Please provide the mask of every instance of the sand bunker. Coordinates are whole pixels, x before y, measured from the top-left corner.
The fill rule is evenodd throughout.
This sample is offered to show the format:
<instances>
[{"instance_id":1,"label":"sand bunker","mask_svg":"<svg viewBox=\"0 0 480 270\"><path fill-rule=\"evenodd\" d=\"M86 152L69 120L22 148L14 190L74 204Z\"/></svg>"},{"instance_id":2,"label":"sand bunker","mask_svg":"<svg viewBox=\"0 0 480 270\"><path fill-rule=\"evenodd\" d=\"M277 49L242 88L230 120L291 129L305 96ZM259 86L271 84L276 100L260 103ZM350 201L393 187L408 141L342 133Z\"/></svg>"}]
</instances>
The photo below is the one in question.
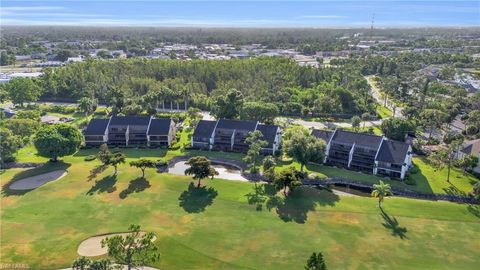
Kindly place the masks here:
<instances>
[{"instance_id":1,"label":"sand bunker","mask_svg":"<svg viewBox=\"0 0 480 270\"><path fill-rule=\"evenodd\" d=\"M14 182L8 186L9 189L14 190L29 190L37 188L51 181L53 181L61 178L68 174L66 170L57 170L50 172L46 173L25 178L19 180Z\"/></svg>"},{"instance_id":2,"label":"sand bunker","mask_svg":"<svg viewBox=\"0 0 480 270\"><path fill-rule=\"evenodd\" d=\"M102 248L101 243L102 240L108 237L111 237L117 235L125 236L126 235L130 233L117 233L115 234L110 234L91 237L83 241L79 246L77 250L77 251L80 256L91 257L100 256L108 253L108 250L106 246ZM152 242L156 240L156 236L152 240ZM141 235L146 234L143 232L141 232Z\"/></svg>"}]
</instances>

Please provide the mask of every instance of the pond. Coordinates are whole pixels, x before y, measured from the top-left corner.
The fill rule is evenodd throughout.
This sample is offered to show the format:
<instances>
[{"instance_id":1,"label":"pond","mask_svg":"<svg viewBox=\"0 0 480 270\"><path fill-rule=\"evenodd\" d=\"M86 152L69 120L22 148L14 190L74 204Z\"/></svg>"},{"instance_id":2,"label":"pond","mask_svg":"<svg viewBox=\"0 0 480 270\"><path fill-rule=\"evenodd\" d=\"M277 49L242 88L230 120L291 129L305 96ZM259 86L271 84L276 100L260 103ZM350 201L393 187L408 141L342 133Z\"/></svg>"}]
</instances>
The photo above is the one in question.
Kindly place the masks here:
<instances>
[{"instance_id":1,"label":"pond","mask_svg":"<svg viewBox=\"0 0 480 270\"><path fill-rule=\"evenodd\" d=\"M241 170L233 166L231 166L220 164L216 164L212 162L212 165L219 174L216 178L224 179L228 180L247 181L249 181L241 175ZM172 174L179 175L185 175L184 173L185 171L189 166L185 164L187 162L185 161L181 161L174 164L173 167L169 167L169 168L168 172Z\"/></svg>"},{"instance_id":2,"label":"pond","mask_svg":"<svg viewBox=\"0 0 480 270\"><path fill-rule=\"evenodd\" d=\"M349 186L342 184L336 184L332 185L328 185L328 189L329 188L336 191L340 191L340 192L358 196L367 197L371 197L371 189L369 188L364 188L348 185Z\"/></svg>"}]
</instances>

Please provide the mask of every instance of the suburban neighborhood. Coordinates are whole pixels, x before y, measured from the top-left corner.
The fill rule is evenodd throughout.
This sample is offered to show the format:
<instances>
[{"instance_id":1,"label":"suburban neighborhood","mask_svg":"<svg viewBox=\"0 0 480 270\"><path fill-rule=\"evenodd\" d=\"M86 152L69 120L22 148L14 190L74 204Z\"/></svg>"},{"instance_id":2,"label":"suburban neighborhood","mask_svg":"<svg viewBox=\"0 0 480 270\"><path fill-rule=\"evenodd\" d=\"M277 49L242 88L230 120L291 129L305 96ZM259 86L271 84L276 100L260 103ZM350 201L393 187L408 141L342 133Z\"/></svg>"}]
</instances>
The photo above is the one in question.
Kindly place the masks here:
<instances>
[{"instance_id":1,"label":"suburban neighborhood","mask_svg":"<svg viewBox=\"0 0 480 270\"><path fill-rule=\"evenodd\" d=\"M0 269L98 270L215 269L477 269L480 262L480 48L479 9L474 1L428 1L184 1L5 1L0 8Z\"/></svg>"}]
</instances>

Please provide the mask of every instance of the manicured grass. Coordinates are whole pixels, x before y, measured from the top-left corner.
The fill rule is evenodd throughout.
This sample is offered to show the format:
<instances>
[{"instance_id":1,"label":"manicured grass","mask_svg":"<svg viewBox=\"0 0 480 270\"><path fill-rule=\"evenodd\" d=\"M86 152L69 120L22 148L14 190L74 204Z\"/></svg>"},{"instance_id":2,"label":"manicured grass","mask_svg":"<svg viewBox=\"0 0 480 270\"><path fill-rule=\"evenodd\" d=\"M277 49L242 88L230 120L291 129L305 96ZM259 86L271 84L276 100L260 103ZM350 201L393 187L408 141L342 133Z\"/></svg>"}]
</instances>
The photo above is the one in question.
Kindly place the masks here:
<instances>
[{"instance_id":1,"label":"manicured grass","mask_svg":"<svg viewBox=\"0 0 480 270\"><path fill-rule=\"evenodd\" d=\"M436 171L433 168L424 157L414 157L413 164L419 168L419 172L411 176L415 181L416 185L409 185L399 180L391 180L383 177L329 166L309 164L305 168L308 173L313 173L322 178L328 178L335 177L349 179L372 184L378 183L381 180L389 184L393 187L401 189L407 189L419 192L431 194L431 193L465 195L471 192L473 185L480 180L469 174L463 174L458 168L451 168L450 184L446 181L447 177L447 168ZM279 170L290 166L294 166L300 170L300 164L287 158L278 163Z\"/></svg>"},{"instance_id":2,"label":"manicured grass","mask_svg":"<svg viewBox=\"0 0 480 270\"><path fill-rule=\"evenodd\" d=\"M140 171L127 165L120 166L118 176L114 178L111 166L89 181L89 173L99 162L84 162L80 156L64 157L64 164L71 164L66 177L19 196L2 196L0 251L3 263L26 263L37 269L68 267L77 256L76 249L81 240L96 234L125 231L130 223L140 224L144 230L153 231L158 235L157 243L162 254L161 261L153 266L163 269L301 269L312 251L323 251L330 269L358 268L363 269L391 268L396 269L475 269L480 255L477 238L480 231L479 208L454 203L423 201L399 198L387 198L384 203L385 214L379 210L373 198L341 196L314 189L301 189L285 202L279 193L277 199L284 204L274 204L270 211L265 202L261 211L248 203L249 194L254 194L254 184L216 179L205 181L205 190L189 188L190 178L147 171L147 183L138 180ZM2 185L20 173L25 174L24 169L11 169L4 172L1 178ZM53 171L60 164L49 165Z\"/></svg>"},{"instance_id":3,"label":"manicured grass","mask_svg":"<svg viewBox=\"0 0 480 270\"><path fill-rule=\"evenodd\" d=\"M391 110L390 110L384 106L379 104L379 105L376 106L376 111L380 118L384 119L387 118L391 117L393 114Z\"/></svg>"},{"instance_id":4,"label":"manicured grass","mask_svg":"<svg viewBox=\"0 0 480 270\"><path fill-rule=\"evenodd\" d=\"M435 170L429 163L427 159L423 157L414 158L414 164L419 168L419 172L417 174L413 174L412 177L416 181L417 185L420 190L426 190L430 189L433 193L443 193L463 195L472 191L472 186L480 180L469 174L465 174L460 170L456 168L451 168L450 179L450 183L447 182L447 177L448 169L444 168L440 170Z\"/></svg>"}]
</instances>

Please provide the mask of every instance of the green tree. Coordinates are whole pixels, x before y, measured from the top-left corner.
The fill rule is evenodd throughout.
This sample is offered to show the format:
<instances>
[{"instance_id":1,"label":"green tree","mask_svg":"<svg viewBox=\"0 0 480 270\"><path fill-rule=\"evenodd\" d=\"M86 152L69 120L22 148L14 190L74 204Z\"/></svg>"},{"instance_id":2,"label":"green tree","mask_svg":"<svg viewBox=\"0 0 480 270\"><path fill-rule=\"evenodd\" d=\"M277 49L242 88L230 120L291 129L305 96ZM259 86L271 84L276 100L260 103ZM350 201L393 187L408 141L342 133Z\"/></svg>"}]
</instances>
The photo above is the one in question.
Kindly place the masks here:
<instances>
[{"instance_id":1,"label":"green tree","mask_svg":"<svg viewBox=\"0 0 480 270\"><path fill-rule=\"evenodd\" d=\"M112 153L109 157L108 162L107 164L113 166L115 170L113 175L117 175L118 171L118 165L120 164L124 164L125 162L126 157L124 153L118 152L114 152L116 153Z\"/></svg>"},{"instance_id":2,"label":"green tree","mask_svg":"<svg viewBox=\"0 0 480 270\"><path fill-rule=\"evenodd\" d=\"M289 191L289 192L293 191L295 188L302 185L302 183L299 176L299 172L292 166L289 167L281 171L275 178L274 183L277 190L281 190L283 189L284 196L287 196L287 187Z\"/></svg>"},{"instance_id":3,"label":"green tree","mask_svg":"<svg viewBox=\"0 0 480 270\"><path fill-rule=\"evenodd\" d=\"M393 195L390 184L386 184L381 180L380 179L379 184L373 184L373 190L371 194L374 197L378 198L378 205L381 209L381 204L385 196Z\"/></svg>"},{"instance_id":4,"label":"green tree","mask_svg":"<svg viewBox=\"0 0 480 270\"><path fill-rule=\"evenodd\" d=\"M366 112L361 115L361 119L363 122L363 129L365 129L366 120L367 121L371 119L371 115L367 112Z\"/></svg>"},{"instance_id":5,"label":"green tree","mask_svg":"<svg viewBox=\"0 0 480 270\"><path fill-rule=\"evenodd\" d=\"M2 66L11 65L15 63L15 55L13 53L5 51L2 51L0 55L0 66Z\"/></svg>"},{"instance_id":6,"label":"green tree","mask_svg":"<svg viewBox=\"0 0 480 270\"><path fill-rule=\"evenodd\" d=\"M460 161L460 165L464 172L469 170L470 171L474 169L477 165L479 161L479 158L473 155L465 155Z\"/></svg>"},{"instance_id":7,"label":"green tree","mask_svg":"<svg viewBox=\"0 0 480 270\"><path fill-rule=\"evenodd\" d=\"M15 135L8 129L2 128L0 126L0 164L2 164L6 162L11 162L15 160L14 154L17 152L20 147L22 147L22 141L20 137Z\"/></svg>"},{"instance_id":8,"label":"green tree","mask_svg":"<svg viewBox=\"0 0 480 270\"><path fill-rule=\"evenodd\" d=\"M81 258L77 258L72 264L72 269L77 270L86 270L90 269L91 261L91 260L85 257L79 257Z\"/></svg>"},{"instance_id":9,"label":"green tree","mask_svg":"<svg viewBox=\"0 0 480 270\"><path fill-rule=\"evenodd\" d=\"M82 142L83 137L79 130L74 127L70 125L64 124L55 124L53 125L45 126L40 129L35 135L33 141L39 155L45 157L50 158L51 161L56 162L59 157L61 157L74 154L79 148Z\"/></svg>"},{"instance_id":10,"label":"green tree","mask_svg":"<svg viewBox=\"0 0 480 270\"><path fill-rule=\"evenodd\" d=\"M199 122L203 117L201 113L201 110L197 108L190 107L187 111L187 115L189 119L191 128L195 128L198 124Z\"/></svg>"},{"instance_id":11,"label":"green tree","mask_svg":"<svg viewBox=\"0 0 480 270\"><path fill-rule=\"evenodd\" d=\"M476 199L480 199L480 182L478 182L473 185L472 194Z\"/></svg>"},{"instance_id":12,"label":"green tree","mask_svg":"<svg viewBox=\"0 0 480 270\"><path fill-rule=\"evenodd\" d=\"M446 166L447 168L447 182L450 182L450 176L452 163L454 159L456 154L461 146L463 142L461 138L460 140L455 140L450 143L446 149L442 149L437 151L430 154L428 158L429 160L436 169L441 169Z\"/></svg>"},{"instance_id":13,"label":"green tree","mask_svg":"<svg viewBox=\"0 0 480 270\"><path fill-rule=\"evenodd\" d=\"M37 101L41 94L41 90L35 83L32 79L28 78L24 78L18 77L19 78L14 78L9 81L6 85L6 90L10 99L14 104L18 104L22 107L25 102L33 102Z\"/></svg>"},{"instance_id":14,"label":"green tree","mask_svg":"<svg viewBox=\"0 0 480 270\"><path fill-rule=\"evenodd\" d=\"M157 164L157 162L151 160L145 159L141 159L133 161L130 162L130 166L136 167L142 170L142 178L145 178L145 170L148 168L156 168Z\"/></svg>"},{"instance_id":15,"label":"green tree","mask_svg":"<svg viewBox=\"0 0 480 270\"><path fill-rule=\"evenodd\" d=\"M305 270L327 270L326 264L324 259L323 256L322 252L318 252L318 253L313 252L309 259L308 258L307 263L305 267Z\"/></svg>"},{"instance_id":16,"label":"green tree","mask_svg":"<svg viewBox=\"0 0 480 270\"><path fill-rule=\"evenodd\" d=\"M73 55L72 51L63 49L63 50L58 51L56 57L54 58L58 61L65 62L69 57L73 57Z\"/></svg>"},{"instance_id":17,"label":"green tree","mask_svg":"<svg viewBox=\"0 0 480 270\"><path fill-rule=\"evenodd\" d=\"M97 106L97 102L96 99L85 97L82 98L77 101L80 111L82 112L87 116L95 111Z\"/></svg>"},{"instance_id":18,"label":"green tree","mask_svg":"<svg viewBox=\"0 0 480 270\"><path fill-rule=\"evenodd\" d=\"M355 115L356 116L353 116L351 120L352 122L352 126L354 130L354 131L358 131L359 128L362 120L360 117Z\"/></svg>"},{"instance_id":19,"label":"green tree","mask_svg":"<svg viewBox=\"0 0 480 270\"><path fill-rule=\"evenodd\" d=\"M156 262L160 259L160 255L156 246L153 241L156 237L154 233L150 232L146 233L140 231L140 225L131 225L129 228L129 233L126 235L117 235L105 238L102 242L102 247L108 247L108 255L114 259L114 261L118 264L126 265L128 270Z\"/></svg>"},{"instance_id":20,"label":"green tree","mask_svg":"<svg viewBox=\"0 0 480 270\"><path fill-rule=\"evenodd\" d=\"M276 162L274 157L269 155L270 156L266 156L263 160L263 170L265 171L276 166Z\"/></svg>"},{"instance_id":21,"label":"green tree","mask_svg":"<svg viewBox=\"0 0 480 270\"><path fill-rule=\"evenodd\" d=\"M412 122L408 120L404 120L399 118L390 118L385 120L384 120L381 125L381 129L383 133L387 138L400 141L404 141L406 136L409 132L414 132L415 130L415 124Z\"/></svg>"},{"instance_id":22,"label":"green tree","mask_svg":"<svg viewBox=\"0 0 480 270\"><path fill-rule=\"evenodd\" d=\"M279 113L279 109L276 105L272 103L260 102L244 102L240 115L240 119L251 120L255 120L259 121L263 123L271 124Z\"/></svg>"},{"instance_id":23,"label":"green tree","mask_svg":"<svg viewBox=\"0 0 480 270\"><path fill-rule=\"evenodd\" d=\"M244 156L244 161L253 165L252 166L251 172L256 174L257 170L257 162L260 155L260 152L263 147L267 146L268 142L264 140L263 139L263 134L258 130L255 131L249 134L245 141L249 146L249 148L245 157Z\"/></svg>"},{"instance_id":24,"label":"green tree","mask_svg":"<svg viewBox=\"0 0 480 270\"><path fill-rule=\"evenodd\" d=\"M242 109L243 103L244 101L243 94L235 89L231 89L226 95L222 95L217 97L214 102L212 110L213 115L218 119L224 118L229 119L233 119L238 117Z\"/></svg>"},{"instance_id":25,"label":"green tree","mask_svg":"<svg viewBox=\"0 0 480 270\"><path fill-rule=\"evenodd\" d=\"M107 144L102 144L101 146L100 144L98 155L97 153L97 157L104 165L108 165L109 160L111 155L111 153L109 149Z\"/></svg>"},{"instance_id":26,"label":"green tree","mask_svg":"<svg viewBox=\"0 0 480 270\"><path fill-rule=\"evenodd\" d=\"M41 122L41 112L37 110L19 110L15 116L15 119L24 119L33 120L37 122Z\"/></svg>"},{"instance_id":27,"label":"green tree","mask_svg":"<svg viewBox=\"0 0 480 270\"><path fill-rule=\"evenodd\" d=\"M445 121L447 117L447 115L441 111L436 109L425 109L420 115L420 120L423 127L429 130L429 140L430 140L432 133L435 128L440 128Z\"/></svg>"},{"instance_id":28,"label":"green tree","mask_svg":"<svg viewBox=\"0 0 480 270\"><path fill-rule=\"evenodd\" d=\"M219 173L211 166L211 161L205 157L203 156L197 156L189 159L186 163L186 164L190 166L190 167L185 170L185 175L190 175L192 176L194 180L198 180L197 188L198 186L199 188L201 184L201 180L210 177L214 178L213 177Z\"/></svg>"},{"instance_id":29,"label":"green tree","mask_svg":"<svg viewBox=\"0 0 480 270\"><path fill-rule=\"evenodd\" d=\"M1 122L1 126L2 126L10 130L15 135L21 137L24 142L24 144L28 143L28 142L30 138L39 128L41 124L38 122L34 120L28 119L18 119L12 118L10 119L6 119Z\"/></svg>"},{"instance_id":30,"label":"green tree","mask_svg":"<svg viewBox=\"0 0 480 270\"><path fill-rule=\"evenodd\" d=\"M114 269L110 260L108 259L101 259L99 260L93 261L90 266L89 270L109 270Z\"/></svg>"},{"instance_id":31,"label":"green tree","mask_svg":"<svg viewBox=\"0 0 480 270\"><path fill-rule=\"evenodd\" d=\"M301 172L304 173L304 166L309 162L315 162L322 163L324 159L325 155L325 142L311 135L306 135L301 131L292 133L289 139L283 141L283 147L286 154L291 157L298 161L301 165Z\"/></svg>"}]
</instances>

